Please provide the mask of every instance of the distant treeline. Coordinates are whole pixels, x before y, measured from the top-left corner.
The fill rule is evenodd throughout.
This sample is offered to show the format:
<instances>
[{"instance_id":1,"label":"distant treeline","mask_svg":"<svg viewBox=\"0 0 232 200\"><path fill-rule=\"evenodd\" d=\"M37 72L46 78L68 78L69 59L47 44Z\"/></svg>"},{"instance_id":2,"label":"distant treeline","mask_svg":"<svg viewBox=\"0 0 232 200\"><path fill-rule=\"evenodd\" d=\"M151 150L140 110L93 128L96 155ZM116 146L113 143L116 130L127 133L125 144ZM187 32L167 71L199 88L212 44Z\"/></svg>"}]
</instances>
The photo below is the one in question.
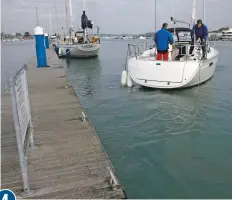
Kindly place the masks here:
<instances>
[{"instance_id":1,"label":"distant treeline","mask_svg":"<svg viewBox=\"0 0 232 200\"><path fill-rule=\"evenodd\" d=\"M139 34L101 34L101 36L120 36L118 35L123 36L130 36L137 37L142 36L147 37L149 38L154 36L154 32L147 32L149 33ZM208 32L213 33L219 33L226 30L229 30L229 27L223 27L217 30L211 31Z\"/></svg>"},{"instance_id":2,"label":"distant treeline","mask_svg":"<svg viewBox=\"0 0 232 200\"><path fill-rule=\"evenodd\" d=\"M7 38L11 39L16 37L17 38L22 38L33 39L33 34L32 36L29 32L25 32L23 36L21 33L16 33L12 34L1 32L1 39L5 39L3 38L9 39Z\"/></svg>"},{"instance_id":3,"label":"distant treeline","mask_svg":"<svg viewBox=\"0 0 232 200\"><path fill-rule=\"evenodd\" d=\"M219 29L214 31L209 31L212 33L221 33L223 31L229 30L229 27L223 27Z\"/></svg>"}]
</instances>

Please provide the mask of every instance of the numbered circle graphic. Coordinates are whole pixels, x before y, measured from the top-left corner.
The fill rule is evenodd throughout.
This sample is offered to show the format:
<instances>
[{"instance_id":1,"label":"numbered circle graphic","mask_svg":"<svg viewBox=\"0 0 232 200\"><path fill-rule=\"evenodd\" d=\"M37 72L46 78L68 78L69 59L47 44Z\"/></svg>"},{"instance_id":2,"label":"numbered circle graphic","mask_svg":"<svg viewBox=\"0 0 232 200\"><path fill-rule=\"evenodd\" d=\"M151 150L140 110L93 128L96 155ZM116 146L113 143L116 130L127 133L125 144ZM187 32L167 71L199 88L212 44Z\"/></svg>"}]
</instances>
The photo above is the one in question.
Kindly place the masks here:
<instances>
[{"instance_id":1,"label":"numbered circle graphic","mask_svg":"<svg viewBox=\"0 0 232 200\"><path fill-rule=\"evenodd\" d=\"M0 190L0 200L16 200L16 197L14 193L10 190Z\"/></svg>"}]
</instances>

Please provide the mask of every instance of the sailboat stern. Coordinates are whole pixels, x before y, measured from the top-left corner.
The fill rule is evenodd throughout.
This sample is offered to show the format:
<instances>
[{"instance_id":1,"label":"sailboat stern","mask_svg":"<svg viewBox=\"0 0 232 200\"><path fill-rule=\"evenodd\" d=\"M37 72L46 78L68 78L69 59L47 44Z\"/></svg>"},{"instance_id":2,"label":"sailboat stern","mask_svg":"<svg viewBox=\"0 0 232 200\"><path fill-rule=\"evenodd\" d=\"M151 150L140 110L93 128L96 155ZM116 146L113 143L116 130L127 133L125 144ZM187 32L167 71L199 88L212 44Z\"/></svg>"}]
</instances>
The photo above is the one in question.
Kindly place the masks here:
<instances>
[{"instance_id":1,"label":"sailboat stern","mask_svg":"<svg viewBox=\"0 0 232 200\"><path fill-rule=\"evenodd\" d=\"M73 55L76 55L80 57L94 57L98 56L100 48L100 44L89 43L87 44L81 44L76 46L78 47L74 50Z\"/></svg>"},{"instance_id":2,"label":"sailboat stern","mask_svg":"<svg viewBox=\"0 0 232 200\"><path fill-rule=\"evenodd\" d=\"M58 47L57 48L58 56L61 58L68 58L66 57L73 58L82 58L97 57L99 53L100 45L101 44L96 44L88 43L90 44L86 44L68 45L61 45Z\"/></svg>"},{"instance_id":3,"label":"sailboat stern","mask_svg":"<svg viewBox=\"0 0 232 200\"><path fill-rule=\"evenodd\" d=\"M128 70L130 75L134 82L135 82L140 85L153 88L161 88L168 89L184 87L186 85L193 79L199 68L199 64L195 61L191 62L179 61L167 61L145 60L141 60L138 58L131 58L128 62Z\"/></svg>"}]
</instances>

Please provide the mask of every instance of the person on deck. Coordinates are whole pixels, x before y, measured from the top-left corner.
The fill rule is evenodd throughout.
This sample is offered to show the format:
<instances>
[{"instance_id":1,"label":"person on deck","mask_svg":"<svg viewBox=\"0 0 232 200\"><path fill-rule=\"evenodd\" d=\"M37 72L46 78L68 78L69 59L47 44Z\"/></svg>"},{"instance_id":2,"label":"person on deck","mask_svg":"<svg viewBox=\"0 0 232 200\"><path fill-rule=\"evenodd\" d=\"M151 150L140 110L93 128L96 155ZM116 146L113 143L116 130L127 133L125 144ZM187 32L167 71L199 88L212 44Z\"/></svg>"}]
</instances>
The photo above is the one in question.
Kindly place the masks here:
<instances>
[{"instance_id":1,"label":"person on deck","mask_svg":"<svg viewBox=\"0 0 232 200\"><path fill-rule=\"evenodd\" d=\"M174 41L172 34L167 30L168 26L168 24L166 23L164 23L161 29L162 30L157 31L155 34L154 40L156 44L157 48L157 60L163 60L167 61L168 59L168 54L169 42L171 45L175 42Z\"/></svg>"},{"instance_id":2,"label":"person on deck","mask_svg":"<svg viewBox=\"0 0 232 200\"><path fill-rule=\"evenodd\" d=\"M191 45L189 54L193 54L192 53L194 49L194 33L195 35L195 41L199 40L199 38L202 46L203 55L203 59L206 59L206 42L208 38L208 30L206 24L205 26L200 18L198 21L197 19L197 24L194 25L192 31L193 29L192 36L192 47Z\"/></svg>"}]
</instances>

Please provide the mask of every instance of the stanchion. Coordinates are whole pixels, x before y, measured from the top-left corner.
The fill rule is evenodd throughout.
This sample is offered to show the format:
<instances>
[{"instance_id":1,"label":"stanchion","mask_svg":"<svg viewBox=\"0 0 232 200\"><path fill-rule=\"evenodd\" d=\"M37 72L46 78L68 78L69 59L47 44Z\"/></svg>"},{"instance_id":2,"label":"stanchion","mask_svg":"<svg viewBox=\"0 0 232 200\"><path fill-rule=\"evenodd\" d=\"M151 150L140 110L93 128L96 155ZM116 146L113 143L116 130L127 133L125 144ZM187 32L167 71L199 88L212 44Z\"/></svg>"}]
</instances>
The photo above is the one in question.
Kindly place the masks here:
<instances>
[{"instance_id":1,"label":"stanchion","mask_svg":"<svg viewBox=\"0 0 232 200\"><path fill-rule=\"evenodd\" d=\"M45 45L46 49L49 49L49 41L48 34L46 33L44 34L45 38Z\"/></svg>"}]
</instances>

